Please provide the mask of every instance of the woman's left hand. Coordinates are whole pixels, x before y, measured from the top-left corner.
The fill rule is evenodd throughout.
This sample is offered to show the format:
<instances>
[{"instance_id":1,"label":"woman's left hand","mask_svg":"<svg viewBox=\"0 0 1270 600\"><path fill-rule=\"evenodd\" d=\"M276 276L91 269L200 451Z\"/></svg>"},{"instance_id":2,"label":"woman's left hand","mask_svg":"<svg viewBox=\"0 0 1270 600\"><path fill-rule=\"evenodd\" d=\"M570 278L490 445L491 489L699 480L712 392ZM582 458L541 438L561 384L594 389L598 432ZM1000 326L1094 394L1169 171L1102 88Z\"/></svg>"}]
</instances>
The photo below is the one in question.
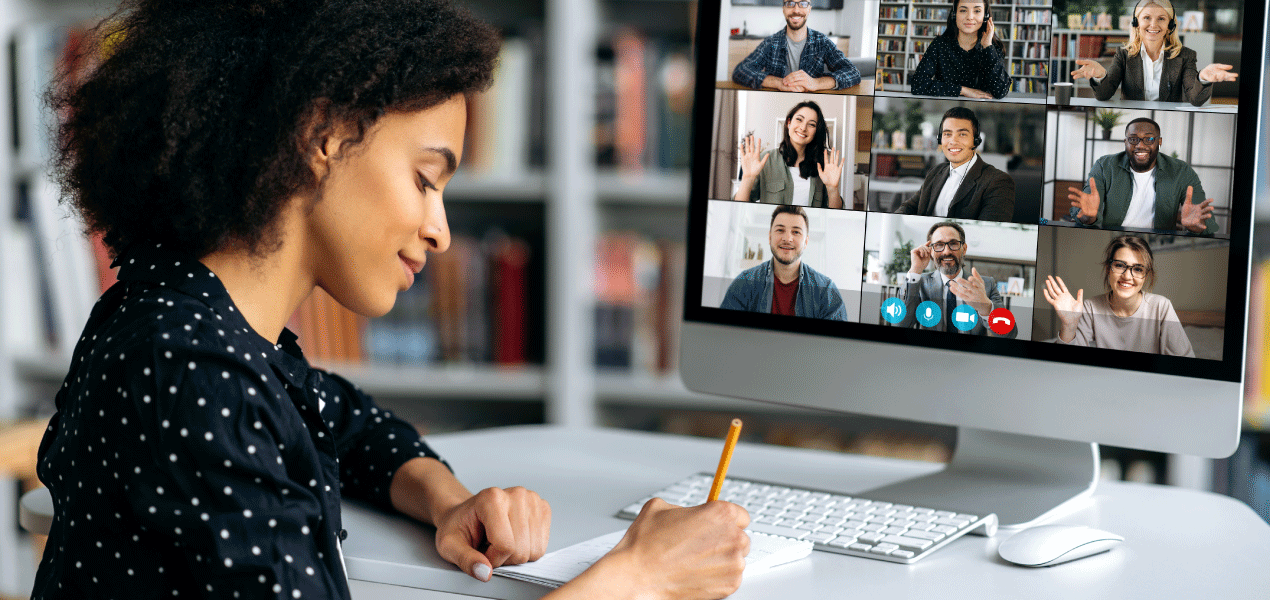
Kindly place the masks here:
<instances>
[{"instance_id":1,"label":"woman's left hand","mask_svg":"<svg viewBox=\"0 0 1270 600\"><path fill-rule=\"evenodd\" d=\"M536 560L545 553L549 537L551 517L551 506L536 493L522 487L502 488L489 488L482 490L436 518L436 546L440 556L480 580L489 581L493 568L508 564L518 564Z\"/></svg>"},{"instance_id":2,"label":"woman's left hand","mask_svg":"<svg viewBox=\"0 0 1270 600\"><path fill-rule=\"evenodd\" d=\"M980 43L983 48L987 48L992 45L992 41L994 37L995 25L990 14L985 19L986 28L980 37Z\"/></svg>"},{"instance_id":3,"label":"woman's left hand","mask_svg":"<svg viewBox=\"0 0 1270 600\"><path fill-rule=\"evenodd\" d=\"M1232 65L1218 63L1214 63L1207 66L1199 73L1199 77L1203 80L1210 83L1221 82L1234 82L1239 74L1230 71Z\"/></svg>"},{"instance_id":4,"label":"woman's left hand","mask_svg":"<svg viewBox=\"0 0 1270 600\"><path fill-rule=\"evenodd\" d=\"M825 149L823 165L817 165L818 175L822 182L826 187L835 189L839 188L843 167L843 160L839 151L835 149Z\"/></svg>"}]
</instances>

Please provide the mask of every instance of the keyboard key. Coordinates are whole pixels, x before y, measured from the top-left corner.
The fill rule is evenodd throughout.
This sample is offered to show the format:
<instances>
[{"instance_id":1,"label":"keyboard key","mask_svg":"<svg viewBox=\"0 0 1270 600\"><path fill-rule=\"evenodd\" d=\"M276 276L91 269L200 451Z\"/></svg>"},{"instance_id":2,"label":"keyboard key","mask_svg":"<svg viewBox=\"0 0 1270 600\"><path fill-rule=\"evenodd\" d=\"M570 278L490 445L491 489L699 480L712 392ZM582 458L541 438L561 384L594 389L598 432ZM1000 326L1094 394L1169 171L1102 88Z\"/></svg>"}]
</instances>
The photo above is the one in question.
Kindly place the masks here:
<instances>
[{"instance_id":1,"label":"keyboard key","mask_svg":"<svg viewBox=\"0 0 1270 600\"><path fill-rule=\"evenodd\" d=\"M891 551L890 556L902 558L911 558L915 555L913 552L905 550L896 550L892 552Z\"/></svg>"},{"instance_id":2,"label":"keyboard key","mask_svg":"<svg viewBox=\"0 0 1270 600\"><path fill-rule=\"evenodd\" d=\"M770 524L774 525L778 521L780 520L779 517L764 514L760 514L752 519L752 522Z\"/></svg>"},{"instance_id":3,"label":"keyboard key","mask_svg":"<svg viewBox=\"0 0 1270 600\"><path fill-rule=\"evenodd\" d=\"M979 516L967 514L958 514L953 518L965 520L972 522L979 520Z\"/></svg>"},{"instance_id":4,"label":"keyboard key","mask_svg":"<svg viewBox=\"0 0 1270 600\"><path fill-rule=\"evenodd\" d=\"M924 531L908 530L910 531L905 535L912 538L923 539L934 541L938 541L947 536L943 533Z\"/></svg>"},{"instance_id":5,"label":"keyboard key","mask_svg":"<svg viewBox=\"0 0 1270 600\"><path fill-rule=\"evenodd\" d=\"M907 529L900 527L888 527L878 532L885 535L900 535L906 532Z\"/></svg>"},{"instance_id":6,"label":"keyboard key","mask_svg":"<svg viewBox=\"0 0 1270 600\"><path fill-rule=\"evenodd\" d=\"M944 518L953 517L956 513L948 511L937 511L934 513L937 517Z\"/></svg>"},{"instance_id":7,"label":"keyboard key","mask_svg":"<svg viewBox=\"0 0 1270 600\"><path fill-rule=\"evenodd\" d=\"M871 553L884 555L888 555L892 552L898 549L893 547L884 547L880 545L879 546L875 546L868 551Z\"/></svg>"},{"instance_id":8,"label":"keyboard key","mask_svg":"<svg viewBox=\"0 0 1270 600\"><path fill-rule=\"evenodd\" d=\"M950 526L939 525L934 528L930 531L947 534L955 533L958 529Z\"/></svg>"},{"instance_id":9,"label":"keyboard key","mask_svg":"<svg viewBox=\"0 0 1270 600\"><path fill-rule=\"evenodd\" d=\"M934 544L934 541L908 537L897 535L889 535L880 540L884 543L888 543L895 544L906 549L915 550L922 550Z\"/></svg>"},{"instance_id":10,"label":"keyboard key","mask_svg":"<svg viewBox=\"0 0 1270 600\"><path fill-rule=\"evenodd\" d=\"M876 543L880 541L887 536L881 533L873 532L867 532L857 537L861 542Z\"/></svg>"},{"instance_id":11,"label":"keyboard key","mask_svg":"<svg viewBox=\"0 0 1270 600\"><path fill-rule=\"evenodd\" d=\"M761 533L765 533L798 539L808 535L808 531L777 525L751 522L747 529Z\"/></svg>"},{"instance_id":12,"label":"keyboard key","mask_svg":"<svg viewBox=\"0 0 1270 600\"><path fill-rule=\"evenodd\" d=\"M882 530L886 528L885 525L876 523L870 523L858 528L870 532L877 532Z\"/></svg>"},{"instance_id":13,"label":"keyboard key","mask_svg":"<svg viewBox=\"0 0 1270 600\"><path fill-rule=\"evenodd\" d=\"M811 541L814 543L826 543L838 537L834 533L815 532L804 537L803 539Z\"/></svg>"},{"instance_id":14,"label":"keyboard key","mask_svg":"<svg viewBox=\"0 0 1270 600\"><path fill-rule=\"evenodd\" d=\"M861 528L868 524L867 522L860 520L847 520L842 523L843 527L852 528Z\"/></svg>"},{"instance_id":15,"label":"keyboard key","mask_svg":"<svg viewBox=\"0 0 1270 600\"><path fill-rule=\"evenodd\" d=\"M873 547L869 544L863 543L856 543L848 546L848 549L866 552L870 551Z\"/></svg>"},{"instance_id":16,"label":"keyboard key","mask_svg":"<svg viewBox=\"0 0 1270 600\"><path fill-rule=\"evenodd\" d=\"M938 525L944 525L959 528L969 525L970 521L947 518L943 518L941 519L937 519L933 522Z\"/></svg>"},{"instance_id":17,"label":"keyboard key","mask_svg":"<svg viewBox=\"0 0 1270 600\"><path fill-rule=\"evenodd\" d=\"M827 543L830 546L840 548L846 548L853 544L857 543L857 538L850 536L839 536Z\"/></svg>"}]
</instances>

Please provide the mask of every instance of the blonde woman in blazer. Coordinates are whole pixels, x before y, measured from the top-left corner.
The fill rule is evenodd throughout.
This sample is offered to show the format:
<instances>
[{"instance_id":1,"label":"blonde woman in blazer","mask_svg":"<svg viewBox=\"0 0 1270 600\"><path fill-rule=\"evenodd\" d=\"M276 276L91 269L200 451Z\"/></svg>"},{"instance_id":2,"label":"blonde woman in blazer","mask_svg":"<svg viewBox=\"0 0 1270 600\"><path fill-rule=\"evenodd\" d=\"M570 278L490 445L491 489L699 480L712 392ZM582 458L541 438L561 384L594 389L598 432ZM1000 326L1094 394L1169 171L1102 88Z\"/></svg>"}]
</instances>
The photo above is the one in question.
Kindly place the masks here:
<instances>
[{"instance_id":1,"label":"blonde woman in blazer","mask_svg":"<svg viewBox=\"0 0 1270 600\"><path fill-rule=\"evenodd\" d=\"M1208 101L1212 94L1212 84L1221 81L1235 81L1238 75L1230 71L1231 65L1213 63L1197 71L1197 53L1182 45L1178 36L1175 10L1168 0L1150 0L1135 7L1133 26L1130 32L1130 40L1116 52L1112 64L1106 68L1092 60L1077 60L1078 68L1071 73L1073 79L1088 78L1098 100L1108 101L1119 88L1124 99L1169 102L1188 102L1198 107Z\"/></svg>"}]
</instances>

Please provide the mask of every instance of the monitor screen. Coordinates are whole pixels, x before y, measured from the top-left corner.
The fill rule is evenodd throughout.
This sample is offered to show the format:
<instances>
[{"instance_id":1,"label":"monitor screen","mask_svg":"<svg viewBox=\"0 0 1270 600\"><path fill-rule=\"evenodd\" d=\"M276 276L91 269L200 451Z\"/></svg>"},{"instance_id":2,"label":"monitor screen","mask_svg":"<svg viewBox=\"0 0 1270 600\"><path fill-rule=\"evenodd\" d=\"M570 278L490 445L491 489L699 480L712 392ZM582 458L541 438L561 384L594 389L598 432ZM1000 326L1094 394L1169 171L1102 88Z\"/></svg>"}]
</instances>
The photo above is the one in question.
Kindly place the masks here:
<instances>
[{"instance_id":1,"label":"monitor screen","mask_svg":"<svg viewBox=\"0 0 1270 600\"><path fill-rule=\"evenodd\" d=\"M1001 0L939 3L845 0L839 9L801 1L761 7L733 0L701 1L683 375L691 388L741 397L1066 439L1214 455L1231 452L1238 435L1239 393L1243 372L1251 223L1261 97L1265 3L1170 3L1166 0L1112 3L1104 14L1082 13L1084 3L1038 0ZM1221 414L1205 425L1188 425L1192 440L1169 443L1182 422Z\"/></svg>"}]
</instances>

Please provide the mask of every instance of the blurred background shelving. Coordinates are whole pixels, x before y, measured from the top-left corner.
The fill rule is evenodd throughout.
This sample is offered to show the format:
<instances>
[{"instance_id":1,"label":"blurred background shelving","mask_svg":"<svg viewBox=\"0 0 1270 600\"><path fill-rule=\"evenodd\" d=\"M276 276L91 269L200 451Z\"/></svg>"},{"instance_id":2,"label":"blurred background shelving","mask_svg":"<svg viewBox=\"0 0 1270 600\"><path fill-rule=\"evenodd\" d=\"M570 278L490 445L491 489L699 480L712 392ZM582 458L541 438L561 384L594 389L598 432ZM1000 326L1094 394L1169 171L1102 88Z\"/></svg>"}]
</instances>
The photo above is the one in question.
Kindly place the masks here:
<instances>
[{"instance_id":1,"label":"blurred background shelving","mask_svg":"<svg viewBox=\"0 0 1270 600\"><path fill-rule=\"evenodd\" d=\"M469 8L502 29L507 40L497 87L473 103L464 166L446 190L447 211L456 242L450 253L429 262L426 273L387 316L367 323L316 293L291 323L313 361L343 374L428 433L544 421L582 427L595 425L717 436L732 416L745 417L747 440L926 460L945 461L955 442L954 429L866 417L850 417L698 394L685 389L677 374L677 326L682 300L695 3L682 0L544 0L519 3L473 0ZM38 118L38 78L55 61L68 30L112 9L94 0L0 0L0 31L5 32L7 60L0 61L0 79L6 87L0 125L7 139L0 147L0 251L6 271L0 310L0 437L9 421L47 418L68 362L68 344L102 286L91 245L79 237L76 223L62 220L40 150L45 123ZM1233 494L1270 516L1270 382L1262 378L1264 318L1252 328L1247 433L1236 456L1218 462L1107 448L1106 473L1162 483L1177 483ZM0 522L0 597L27 595L36 559L29 541L8 517ZM12 515L20 484L0 482L0 514ZM1269 228L1258 231L1257 257L1270 257ZM1270 224L1270 206L1262 205L1259 220ZM1268 303L1253 300L1258 317ZM998 18L999 27L1013 20L1013 13Z\"/></svg>"}]
</instances>

